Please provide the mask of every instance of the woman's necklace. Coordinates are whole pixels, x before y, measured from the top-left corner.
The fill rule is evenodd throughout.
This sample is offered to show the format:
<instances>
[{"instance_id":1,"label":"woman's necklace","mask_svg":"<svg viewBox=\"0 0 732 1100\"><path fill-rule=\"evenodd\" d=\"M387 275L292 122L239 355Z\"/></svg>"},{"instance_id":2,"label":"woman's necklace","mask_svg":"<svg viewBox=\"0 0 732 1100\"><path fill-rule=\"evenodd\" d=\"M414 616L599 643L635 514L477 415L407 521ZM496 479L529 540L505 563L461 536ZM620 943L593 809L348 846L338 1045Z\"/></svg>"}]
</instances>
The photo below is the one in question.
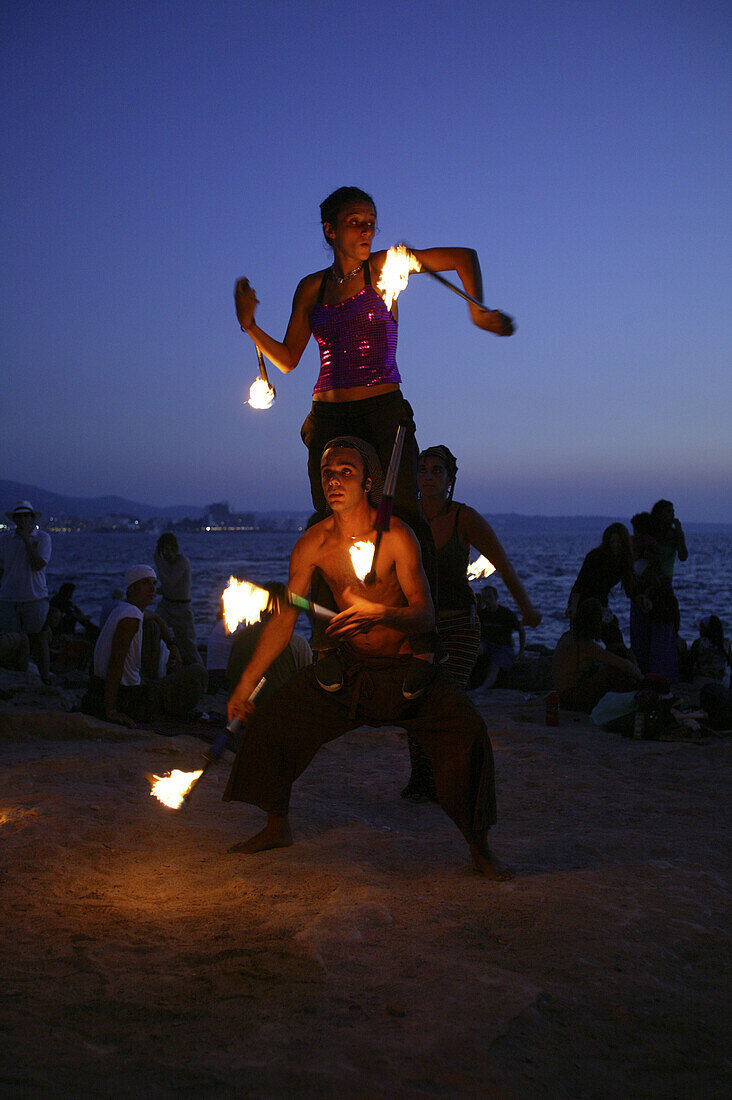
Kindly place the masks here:
<instances>
[{"instance_id":1,"label":"woman's necklace","mask_svg":"<svg viewBox=\"0 0 732 1100\"><path fill-rule=\"evenodd\" d=\"M335 263L331 267L332 278L336 285L340 285L348 281L357 275L363 267L363 260L358 266L349 273L339 276L336 270Z\"/></svg>"}]
</instances>

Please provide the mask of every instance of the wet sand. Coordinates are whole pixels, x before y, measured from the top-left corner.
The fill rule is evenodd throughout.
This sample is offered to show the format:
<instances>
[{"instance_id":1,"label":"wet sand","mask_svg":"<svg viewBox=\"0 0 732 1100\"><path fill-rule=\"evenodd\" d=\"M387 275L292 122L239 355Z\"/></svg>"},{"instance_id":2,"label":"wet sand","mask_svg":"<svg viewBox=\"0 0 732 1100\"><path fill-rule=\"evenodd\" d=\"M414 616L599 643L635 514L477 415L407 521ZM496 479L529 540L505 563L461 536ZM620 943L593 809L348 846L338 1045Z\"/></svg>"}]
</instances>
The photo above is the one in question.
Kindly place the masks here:
<instances>
[{"instance_id":1,"label":"wet sand","mask_svg":"<svg viewBox=\"0 0 732 1100\"><path fill-rule=\"evenodd\" d=\"M564 713L558 730L543 725L543 702L511 690L472 694L489 724L496 761L500 821L491 838L497 852L517 870L513 883L490 883L473 873L464 841L437 806L414 806L398 797L407 775L406 739L399 730L357 730L322 750L295 788L292 809L294 847L248 857L225 854L228 846L259 828L264 817L255 809L221 802L230 757L209 771L186 807L172 812L150 797L146 773L199 767L203 743L188 732L174 737L110 727L50 708L0 709L0 814L3 965L0 980L0 1094L4 1096L215 1097L568 1097L589 1096L720 1097L729 1095L728 998L723 969L728 952L729 744L714 737L703 743L629 741Z\"/></svg>"}]
</instances>

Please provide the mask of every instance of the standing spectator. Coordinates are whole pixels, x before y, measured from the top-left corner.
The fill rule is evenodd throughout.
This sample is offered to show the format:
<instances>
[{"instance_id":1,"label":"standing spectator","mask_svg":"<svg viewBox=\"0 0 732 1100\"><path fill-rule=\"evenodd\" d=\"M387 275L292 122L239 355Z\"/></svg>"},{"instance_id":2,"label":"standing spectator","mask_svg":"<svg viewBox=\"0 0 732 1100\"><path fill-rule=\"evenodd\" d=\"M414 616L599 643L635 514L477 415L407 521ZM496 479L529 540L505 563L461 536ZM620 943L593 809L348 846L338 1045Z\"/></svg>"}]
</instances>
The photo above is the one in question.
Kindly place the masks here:
<instances>
[{"instance_id":1,"label":"standing spectator","mask_svg":"<svg viewBox=\"0 0 732 1100\"><path fill-rule=\"evenodd\" d=\"M191 571L189 559L180 552L176 536L171 532L164 532L158 540L154 556L161 588L161 598L156 612L172 630L181 654L183 665L203 664L196 642L196 630L191 605Z\"/></svg>"},{"instance_id":2,"label":"standing spectator","mask_svg":"<svg viewBox=\"0 0 732 1100\"><path fill-rule=\"evenodd\" d=\"M593 598L599 600L603 608L601 639L604 645L621 655L625 654L625 645L616 615L609 608L609 593L619 582L629 599L633 598L635 591L635 576L633 570L633 551L628 530L623 523L613 523L604 530L600 546L591 549L587 554L569 596L566 617L573 619L578 606L583 600Z\"/></svg>"},{"instance_id":3,"label":"standing spectator","mask_svg":"<svg viewBox=\"0 0 732 1100\"><path fill-rule=\"evenodd\" d=\"M51 539L47 532L40 530L37 525L41 515L28 500L22 500L6 515L15 525L15 531L6 531L0 538L0 568L2 572L0 583L0 631L27 634L30 642L31 654L36 663L43 682L48 684L51 680L48 635L46 624L49 606L46 571L51 554Z\"/></svg>"},{"instance_id":4,"label":"standing spectator","mask_svg":"<svg viewBox=\"0 0 732 1100\"><path fill-rule=\"evenodd\" d=\"M631 647L642 672L664 675L672 685L679 680L678 642L679 618L678 604L673 588L673 575L676 558L683 562L689 557L682 527L674 512L674 506L670 501L658 500L649 513L640 513L632 519L633 530L634 567L640 590L645 597L644 606L632 601L630 620Z\"/></svg>"}]
</instances>

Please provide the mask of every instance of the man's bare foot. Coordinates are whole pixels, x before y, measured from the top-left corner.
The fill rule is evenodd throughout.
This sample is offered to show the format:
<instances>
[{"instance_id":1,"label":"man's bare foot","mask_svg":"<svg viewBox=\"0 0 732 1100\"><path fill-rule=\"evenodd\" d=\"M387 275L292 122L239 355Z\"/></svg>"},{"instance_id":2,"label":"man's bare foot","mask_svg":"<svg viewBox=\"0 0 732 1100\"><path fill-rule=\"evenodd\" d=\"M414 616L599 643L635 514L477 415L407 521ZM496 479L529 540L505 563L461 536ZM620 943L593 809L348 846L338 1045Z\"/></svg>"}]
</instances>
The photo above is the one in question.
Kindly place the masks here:
<instances>
[{"instance_id":1,"label":"man's bare foot","mask_svg":"<svg viewBox=\"0 0 732 1100\"><path fill-rule=\"evenodd\" d=\"M499 860L493 854L484 840L469 844L474 867L476 871L495 881L508 881L514 878L514 872L506 865Z\"/></svg>"},{"instance_id":2,"label":"man's bare foot","mask_svg":"<svg viewBox=\"0 0 732 1100\"><path fill-rule=\"evenodd\" d=\"M235 844L228 849L228 853L234 853L253 854L258 852L292 845L293 841L288 818L270 818L263 830L246 840Z\"/></svg>"}]
</instances>

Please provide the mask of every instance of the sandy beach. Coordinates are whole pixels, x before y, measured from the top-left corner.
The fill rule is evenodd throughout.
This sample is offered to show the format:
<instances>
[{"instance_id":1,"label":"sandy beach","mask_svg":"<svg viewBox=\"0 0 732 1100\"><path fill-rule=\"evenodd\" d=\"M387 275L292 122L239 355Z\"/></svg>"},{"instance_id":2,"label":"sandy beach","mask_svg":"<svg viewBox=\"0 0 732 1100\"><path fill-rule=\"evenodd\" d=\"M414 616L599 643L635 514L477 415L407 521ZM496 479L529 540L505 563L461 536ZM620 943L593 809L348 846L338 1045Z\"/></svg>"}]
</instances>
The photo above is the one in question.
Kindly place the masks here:
<instances>
[{"instance_id":1,"label":"sandy beach","mask_svg":"<svg viewBox=\"0 0 732 1100\"><path fill-rule=\"evenodd\" d=\"M295 788L292 811L294 847L250 857L226 854L228 847L260 826L260 811L220 801L231 758L210 769L186 806L173 812L150 797L146 773L199 767L204 744L190 729L175 736L109 726L63 710L69 698L55 690L0 702L3 966L0 981L0 1092L3 1096L202 1097L570 1097L589 1096L720 1097L729 1095L726 983L729 843L729 744L723 738L666 742L630 741L563 712L558 730L544 726L543 698L505 690L472 694L488 723L496 760L500 820L491 840L517 873L512 883L493 884L473 873L463 839L437 806L414 806L398 797L408 771L405 735L396 729L359 729L323 749Z\"/></svg>"}]
</instances>

